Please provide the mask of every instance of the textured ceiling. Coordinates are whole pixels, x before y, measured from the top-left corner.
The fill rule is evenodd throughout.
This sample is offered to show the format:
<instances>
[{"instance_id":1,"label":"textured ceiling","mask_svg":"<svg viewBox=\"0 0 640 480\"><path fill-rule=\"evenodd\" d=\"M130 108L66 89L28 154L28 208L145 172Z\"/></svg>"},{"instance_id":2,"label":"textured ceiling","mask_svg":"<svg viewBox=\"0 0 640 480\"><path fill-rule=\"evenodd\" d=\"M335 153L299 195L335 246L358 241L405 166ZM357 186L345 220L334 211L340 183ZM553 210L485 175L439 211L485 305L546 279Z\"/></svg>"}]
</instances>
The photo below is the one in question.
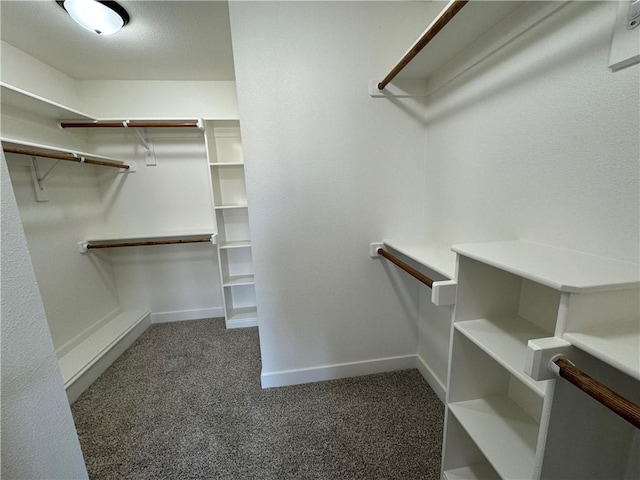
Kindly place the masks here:
<instances>
[{"instance_id":1,"label":"textured ceiling","mask_svg":"<svg viewBox=\"0 0 640 480\"><path fill-rule=\"evenodd\" d=\"M129 12L131 22L115 35L100 37L78 26L54 0L27 1L19 0L0 0L1 36L2 40L76 79L129 80L234 80L234 74L228 8L227 1L155 1L143 0L118 2Z\"/></svg>"}]
</instances>

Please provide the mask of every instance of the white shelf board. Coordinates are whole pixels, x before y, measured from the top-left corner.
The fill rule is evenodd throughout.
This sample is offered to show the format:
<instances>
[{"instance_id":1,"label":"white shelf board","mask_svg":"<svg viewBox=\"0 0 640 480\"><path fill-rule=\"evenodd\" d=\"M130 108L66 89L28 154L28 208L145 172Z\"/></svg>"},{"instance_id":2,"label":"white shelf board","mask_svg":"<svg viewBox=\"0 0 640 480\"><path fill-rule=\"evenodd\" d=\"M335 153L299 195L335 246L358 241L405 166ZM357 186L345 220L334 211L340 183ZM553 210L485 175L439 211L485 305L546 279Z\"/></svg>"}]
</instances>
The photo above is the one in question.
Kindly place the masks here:
<instances>
[{"instance_id":1,"label":"white shelf board","mask_svg":"<svg viewBox=\"0 0 640 480\"><path fill-rule=\"evenodd\" d=\"M194 230L158 232L146 233L107 233L94 235L85 241L90 242L105 242L120 241L124 242L131 241L146 241L163 240L187 237L202 237L214 235L216 233L211 229L198 229Z\"/></svg>"},{"instance_id":2,"label":"white shelf board","mask_svg":"<svg viewBox=\"0 0 640 480\"><path fill-rule=\"evenodd\" d=\"M609 325L580 332L565 332L562 337L573 345L640 381L640 325L636 322L619 325Z\"/></svg>"},{"instance_id":3,"label":"white shelf board","mask_svg":"<svg viewBox=\"0 0 640 480\"><path fill-rule=\"evenodd\" d=\"M398 79L425 79L466 49L485 33L525 2L511 1L486 2L478 1L471 1L462 8L458 13L396 77ZM446 4L442 2L443 9Z\"/></svg>"},{"instance_id":4,"label":"white shelf board","mask_svg":"<svg viewBox=\"0 0 640 480\"><path fill-rule=\"evenodd\" d=\"M521 240L481 243L453 245L452 250L461 255L495 267L563 292L581 293L633 288L640 286L640 264L622 261Z\"/></svg>"},{"instance_id":5,"label":"white shelf board","mask_svg":"<svg viewBox=\"0 0 640 480\"><path fill-rule=\"evenodd\" d=\"M246 248L250 248L251 246L251 241L249 240L245 240L243 241L232 241L220 243L219 246L220 249L225 249Z\"/></svg>"},{"instance_id":6,"label":"white shelf board","mask_svg":"<svg viewBox=\"0 0 640 480\"><path fill-rule=\"evenodd\" d=\"M223 286L228 287L248 285L252 285L256 282L254 280L254 275L240 275L236 276L228 276L223 278Z\"/></svg>"},{"instance_id":7,"label":"white shelf board","mask_svg":"<svg viewBox=\"0 0 640 480\"><path fill-rule=\"evenodd\" d=\"M462 333L470 340L540 396L544 396L548 381L536 381L524 372L528 340L553 336L553 332L548 332L534 324L517 315L469 320L455 323L455 328Z\"/></svg>"},{"instance_id":8,"label":"white shelf board","mask_svg":"<svg viewBox=\"0 0 640 480\"><path fill-rule=\"evenodd\" d=\"M383 243L413 260L450 279L455 278L456 260L456 255L451 250L450 246L442 243L416 239L384 239Z\"/></svg>"},{"instance_id":9,"label":"white shelf board","mask_svg":"<svg viewBox=\"0 0 640 480\"><path fill-rule=\"evenodd\" d=\"M523 479L532 478L535 458L535 451L539 427L537 423L512 401L507 397L492 397L481 399L452 403L448 408L473 440L495 470L503 479Z\"/></svg>"},{"instance_id":10,"label":"white shelf board","mask_svg":"<svg viewBox=\"0 0 640 480\"><path fill-rule=\"evenodd\" d=\"M80 156L89 157L93 159L102 160L119 163L126 163L123 160L111 157L107 157L102 155L97 155L93 153L57 147L18 139L14 139L2 136L0 137L0 141L14 145L50 151L52 152L69 154L74 153Z\"/></svg>"},{"instance_id":11,"label":"white shelf board","mask_svg":"<svg viewBox=\"0 0 640 480\"><path fill-rule=\"evenodd\" d=\"M500 480L500 478L489 464L485 463L481 463L454 469L450 469L442 473L446 480Z\"/></svg>"},{"instance_id":12,"label":"white shelf board","mask_svg":"<svg viewBox=\"0 0 640 480\"><path fill-rule=\"evenodd\" d=\"M215 206L215 209L218 210L222 210L241 209L247 209L248 207L248 205L244 204L246 205L227 205Z\"/></svg>"},{"instance_id":13,"label":"white shelf board","mask_svg":"<svg viewBox=\"0 0 640 480\"><path fill-rule=\"evenodd\" d=\"M57 120L69 119L70 120L95 120L92 116L61 104L10 85L1 82L1 88L0 93L2 104L14 107L49 118Z\"/></svg>"},{"instance_id":14,"label":"white shelf board","mask_svg":"<svg viewBox=\"0 0 640 480\"><path fill-rule=\"evenodd\" d=\"M212 162L208 164L212 167L244 167L244 163L242 162Z\"/></svg>"}]
</instances>

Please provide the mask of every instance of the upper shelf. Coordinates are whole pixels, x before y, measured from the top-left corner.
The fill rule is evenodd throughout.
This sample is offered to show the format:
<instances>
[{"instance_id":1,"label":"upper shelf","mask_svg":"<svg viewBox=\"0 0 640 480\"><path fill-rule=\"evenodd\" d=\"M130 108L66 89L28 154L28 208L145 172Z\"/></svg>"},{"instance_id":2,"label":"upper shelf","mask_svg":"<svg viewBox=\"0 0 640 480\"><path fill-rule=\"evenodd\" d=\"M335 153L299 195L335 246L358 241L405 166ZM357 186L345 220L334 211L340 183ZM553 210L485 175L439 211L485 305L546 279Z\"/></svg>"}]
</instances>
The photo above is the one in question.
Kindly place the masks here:
<instances>
[{"instance_id":1,"label":"upper shelf","mask_svg":"<svg viewBox=\"0 0 640 480\"><path fill-rule=\"evenodd\" d=\"M2 104L12 106L16 108L40 115L46 118L51 118L57 120L69 119L70 120L95 120L91 116L87 114L26 91L13 86L2 83L0 83L1 91Z\"/></svg>"},{"instance_id":2,"label":"upper shelf","mask_svg":"<svg viewBox=\"0 0 640 480\"><path fill-rule=\"evenodd\" d=\"M455 253L451 251L450 246L445 244L430 241L413 239L386 239L382 242L388 246L411 259L450 279L455 278L456 258Z\"/></svg>"},{"instance_id":3,"label":"upper shelf","mask_svg":"<svg viewBox=\"0 0 640 480\"><path fill-rule=\"evenodd\" d=\"M578 293L633 288L640 286L640 264L621 261L521 240L457 245L452 246L452 250L461 255L501 269L560 291Z\"/></svg>"}]
</instances>

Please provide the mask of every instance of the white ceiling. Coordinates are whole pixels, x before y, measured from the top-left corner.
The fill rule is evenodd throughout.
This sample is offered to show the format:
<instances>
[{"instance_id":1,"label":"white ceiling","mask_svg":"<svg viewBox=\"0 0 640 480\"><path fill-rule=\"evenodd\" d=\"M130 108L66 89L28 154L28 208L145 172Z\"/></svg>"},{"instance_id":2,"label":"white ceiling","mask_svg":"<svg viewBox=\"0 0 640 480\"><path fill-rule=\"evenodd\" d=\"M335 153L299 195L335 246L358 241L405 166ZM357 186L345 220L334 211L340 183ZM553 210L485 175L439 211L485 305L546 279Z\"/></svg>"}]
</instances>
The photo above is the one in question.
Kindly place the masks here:
<instances>
[{"instance_id":1,"label":"white ceiling","mask_svg":"<svg viewBox=\"0 0 640 480\"><path fill-rule=\"evenodd\" d=\"M122 0L118 2L130 13L131 21L121 31L111 36L99 36L82 28L53 0L28 1L20 0L0 0L1 36L2 40L76 79L133 80L234 80L234 72L228 9L227 1L188 1Z\"/></svg>"}]
</instances>

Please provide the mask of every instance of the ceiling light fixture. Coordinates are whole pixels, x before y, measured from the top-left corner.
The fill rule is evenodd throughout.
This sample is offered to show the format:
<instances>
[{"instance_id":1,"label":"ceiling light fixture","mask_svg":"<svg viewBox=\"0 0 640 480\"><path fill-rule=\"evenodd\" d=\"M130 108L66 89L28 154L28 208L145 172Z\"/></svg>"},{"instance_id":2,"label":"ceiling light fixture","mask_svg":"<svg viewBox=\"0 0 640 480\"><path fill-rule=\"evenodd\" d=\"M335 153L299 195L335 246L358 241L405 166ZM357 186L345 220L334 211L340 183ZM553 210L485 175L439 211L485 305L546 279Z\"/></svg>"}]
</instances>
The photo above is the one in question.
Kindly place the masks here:
<instances>
[{"instance_id":1,"label":"ceiling light fixture","mask_svg":"<svg viewBox=\"0 0 640 480\"><path fill-rule=\"evenodd\" d=\"M129 16L124 8L114 1L92 0L58 0L57 3L64 8L71 17L82 27L99 35L110 35L115 33L129 22Z\"/></svg>"}]
</instances>

